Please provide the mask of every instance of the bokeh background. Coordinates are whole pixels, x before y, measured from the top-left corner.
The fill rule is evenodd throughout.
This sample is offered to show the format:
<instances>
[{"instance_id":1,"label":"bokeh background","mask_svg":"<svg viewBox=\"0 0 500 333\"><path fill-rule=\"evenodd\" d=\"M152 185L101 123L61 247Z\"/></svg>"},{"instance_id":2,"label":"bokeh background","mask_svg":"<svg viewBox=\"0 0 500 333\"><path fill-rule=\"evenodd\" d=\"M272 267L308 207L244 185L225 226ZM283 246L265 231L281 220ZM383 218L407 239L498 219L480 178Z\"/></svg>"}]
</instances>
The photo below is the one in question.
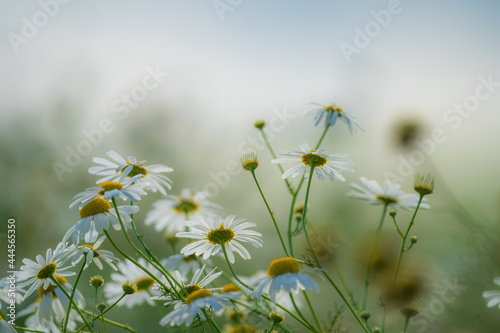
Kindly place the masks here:
<instances>
[{"instance_id":1,"label":"bokeh background","mask_svg":"<svg viewBox=\"0 0 500 333\"><path fill-rule=\"evenodd\" d=\"M325 266L335 262L345 274L356 295L361 293L362 269L381 209L345 196L359 176L382 180L395 177L410 192L415 169L433 173L436 178L436 193L429 198L433 210L419 214L413 233L421 240L406 258L409 298L419 300L428 313L421 316L426 324L411 326L410 332L496 332L500 322L498 309L487 309L481 292L494 289L493 278L500 275L499 242L499 155L500 88L497 82L471 112L455 113L458 107L471 100L484 80L500 82L500 46L498 42L500 1L313 1L78 1L0 1L0 113L1 220L17 219L17 264L56 245L68 228L78 221L78 211L68 209L73 195L94 184L97 178L87 173L94 156L104 157L108 149L174 168L172 194L186 187L211 190L211 200L224 206L227 212L256 221L265 237L264 249L253 249L251 262L236 261L236 270L248 276L282 255L264 207L249 174L222 176L227 166L251 149L256 151L262 164L257 173L280 223L284 227L288 209L287 191L252 125L255 120L275 121L278 114L289 114L270 138L275 151L296 150L303 139L314 145L322 130L313 126L313 118L302 118L308 102L336 103L355 117L367 130L351 135L342 123L332 129L322 145L333 153L349 153L357 171L344 183L314 182L309 216L326 241ZM386 223L370 307L377 325L381 314L374 301L384 292L385 272L398 245L393 225ZM116 311L111 318L124 318L141 332L164 332L156 323L163 316L160 307L153 312L146 307ZM326 287L314 300L324 318L339 299ZM170 254L160 235L143 225L142 231L159 256ZM152 69L164 73L156 87L146 91L139 88ZM453 301L439 303L449 281L463 286ZM153 204L160 197L151 193L140 202L139 224ZM390 332L400 331L403 319L395 308L389 315ZM398 9L382 25L374 18L393 6ZM347 311L341 325L356 333L358 329ZM126 106L127 95L147 91L137 103ZM4 254L6 223L2 222L0 242ZM441 142L428 143L435 130L440 131ZM86 133L94 133L94 143L85 144ZM95 134L104 120L108 133ZM400 223L407 223L410 213L401 213ZM0 257L1 268L6 267L6 254ZM346 57L346 45L357 49ZM67 157L79 153L68 166ZM225 269L224 261L216 259L216 264Z\"/></svg>"}]
</instances>

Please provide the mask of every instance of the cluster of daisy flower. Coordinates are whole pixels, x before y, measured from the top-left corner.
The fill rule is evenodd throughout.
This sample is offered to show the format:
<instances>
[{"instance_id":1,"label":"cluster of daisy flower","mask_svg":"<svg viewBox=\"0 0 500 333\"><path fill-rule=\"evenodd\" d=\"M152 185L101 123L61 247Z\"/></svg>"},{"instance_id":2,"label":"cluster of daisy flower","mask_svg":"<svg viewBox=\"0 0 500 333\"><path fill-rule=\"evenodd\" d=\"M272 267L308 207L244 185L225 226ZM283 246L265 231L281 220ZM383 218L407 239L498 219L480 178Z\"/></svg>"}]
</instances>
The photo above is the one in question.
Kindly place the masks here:
<instances>
[{"instance_id":1,"label":"cluster of daisy flower","mask_svg":"<svg viewBox=\"0 0 500 333\"><path fill-rule=\"evenodd\" d=\"M361 177L348 195L383 207L383 217L379 223L367 264L362 299L356 300L348 287L339 288L327 269L323 268L311 243L309 233L312 229L312 220L307 218L308 206L314 175L320 180L327 178L332 182L343 181L355 170L347 154L329 154L320 146L328 130L342 120L351 132L364 129L352 116L334 104L326 106L316 105L304 115L314 115L316 127L324 120L324 128L320 140L313 148L304 141L299 143L300 150L276 153L284 157L278 158L269 146L273 159L270 163L278 165L291 195L291 208L287 225L278 222L258 182L256 173L259 163L254 153L241 157L242 168L251 172L257 188L267 208L283 250L283 256L269 261L267 270L262 270L250 277L237 274L232 266L238 260L251 260L250 245L257 249L263 247L263 240L257 224L235 215L226 215L222 206L212 203L205 192L195 193L187 187L171 195L173 182L164 174L172 172L172 168L131 157L124 158L113 150L107 153L108 159L97 157L92 160L97 164L88 170L99 178L95 185L74 196L70 209L78 207L79 217L54 248L46 250L45 256L37 255L34 260L24 259L18 277L19 302L29 302L32 294L39 295L18 314L26 317L23 327L14 326L0 316L0 333L26 329L38 332L98 332L97 325L113 326L135 332L131 327L108 318L108 312L116 307L161 306L164 313L157 323L162 326L202 327L221 332L222 312L227 314L224 329L230 332L253 332L290 331L289 325L298 325L302 331L320 332L333 327L340 316L340 312L326 325L319 319L307 293L313 291L338 295L364 332L375 332L363 314L367 309L367 296L373 252L377 249L378 238L385 216L391 215L401 238L401 247L394 271L396 282L402 256L415 242L408 239L418 209L429 209L425 196L432 193L434 186L433 177L417 174L414 188L417 194L405 194L399 185L386 181L381 185L376 181ZM155 253L165 251L149 248L139 231L146 226L153 226L172 247L170 256L158 258ZM108 277L92 276L89 283L95 290L93 298L84 298L77 288L85 271L94 264L101 271L112 270ZM139 202L149 191L163 195L152 207L142 224L134 216L139 210ZM395 218L398 210L413 210L414 214L405 232L401 231ZM310 256L295 256L296 239L303 236L307 243ZM294 207L305 183L305 199L299 214ZM214 266L214 256L225 260L226 270ZM259 121L254 126L264 134L265 122ZM281 164L296 164L285 171ZM4 285L0 283L0 300L6 301L1 291ZM309 308L311 316L305 314L305 307ZM299 178L296 185L291 178Z\"/></svg>"}]
</instances>

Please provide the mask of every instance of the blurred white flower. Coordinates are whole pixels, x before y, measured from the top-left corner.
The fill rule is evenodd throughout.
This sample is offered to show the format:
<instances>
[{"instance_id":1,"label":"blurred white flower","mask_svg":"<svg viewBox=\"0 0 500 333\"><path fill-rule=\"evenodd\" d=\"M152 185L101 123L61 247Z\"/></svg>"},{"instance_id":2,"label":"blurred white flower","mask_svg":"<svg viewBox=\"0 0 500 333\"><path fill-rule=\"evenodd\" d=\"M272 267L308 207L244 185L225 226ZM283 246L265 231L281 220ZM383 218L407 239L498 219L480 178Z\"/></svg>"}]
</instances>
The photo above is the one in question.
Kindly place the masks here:
<instances>
[{"instance_id":1,"label":"blurred white flower","mask_svg":"<svg viewBox=\"0 0 500 333\"><path fill-rule=\"evenodd\" d=\"M310 169L313 165L316 176L321 180L323 180L326 174L333 183L335 179L345 181L345 179L342 175L342 173L347 173L354 172L351 161L345 158L348 154L336 154L330 155L324 153L325 149L311 149L305 141L303 141L299 144L302 151L282 152L277 153L281 155L291 156L295 158L280 158L272 160L271 163L277 164L300 163L300 164L289 169L281 176L284 179L290 176L295 177L304 175L305 180L309 179Z\"/></svg>"},{"instance_id":2,"label":"blurred white flower","mask_svg":"<svg viewBox=\"0 0 500 333\"><path fill-rule=\"evenodd\" d=\"M487 291L483 292L482 296L484 297L487 302L487 307L491 307L498 306L500 310L500 290L493 290L491 291ZM500 277L496 277L494 280L494 283L499 286L500 286Z\"/></svg>"},{"instance_id":3,"label":"blurred white flower","mask_svg":"<svg viewBox=\"0 0 500 333\"><path fill-rule=\"evenodd\" d=\"M387 210L394 209L403 209L407 210L411 208L416 208L419 200L419 196L415 194L406 194L401 191L401 185L397 184L393 184L386 180L381 187L376 180L369 180L364 177L360 177L361 186L357 184L351 184L353 190L347 195L351 197L369 201L373 205L387 205ZM431 207L426 203L427 199L424 198L419 208L428 209Z\"/></svg>"},{"instance_id":4,"label":"blurred white flower","mask_svg":"<svg viewBox=\"0 0 500 333\"><path fill-rule=\"evenodd\" d=\"M127 157L127 161L117 153L114 151L108 151L107 154L115 163L102 158L97 157L93 158L93 161L101 166L89 167L89 173L96 175L103 175L107 176L96 182L99 184L111 181L116 181L121 182L127 177L131 178L140 175L139 182L146 181L146 188L150 189L154 192L158 191L164 195L166 195L166 189L171 189L172 181L167 177L161 174L172 172L173 169L164 165L157 164L155 165L145 165L146 161L138 161L136 157L130 156Z\"/></svg>"},{"instance_id":5,"label":"blurred white flower","mask_svg":"<svg viewBox=\"0 0 500 333\"><path fill-rule=\"evenodd\" d=\"M88 268L88 267L93 261L100 270L104 269L101 260L102 260L115 270L118 268L114 264L114 262L118 262L120 260L114 256L112 252L107 250L99 250L100 246L106 238L106 236L102 236L92 245L85 244L79 246L77 251L72 260L72 265L77 265L81 260L85 258L86 263L84 269Z\"/></svg>"},{"instance_id":6,"label":"blurred white flower","mask_svg":"<svg viewBox=\"0 0 500 333\"><path fill-rule=\"evenodd\" d=\"M310 104L317 106L312 109L305 112L304 116L314 115L315 125L316 126L320 123L324 116L325 119L325 127L334 126L336 123L337 119L343 120L347 125L351 134L356 127L364 131L364 128L355 120L353 116L339 108L334 102L330 105L326 106L316 103L312 102Z\"/></svg>"},{"instance_id":7,"label":"blurred white flower","mask_svg":"<svg viewBox=\"0 0 500 333\"><path fill-rule=\"evenodd\" d=\"M186 221L198 221L205 217L209 217L222 213L222 207L207 200L207 195L204 191L193 194L190 189L183 189L180 194L176 196L172 195L167 196L167 199L157 201L153 204L154 208L149 212L145 220L146 225L154 224L157 231L165 231L169 233L174 233L186 230Z\"/></svg>"}]
</instances>

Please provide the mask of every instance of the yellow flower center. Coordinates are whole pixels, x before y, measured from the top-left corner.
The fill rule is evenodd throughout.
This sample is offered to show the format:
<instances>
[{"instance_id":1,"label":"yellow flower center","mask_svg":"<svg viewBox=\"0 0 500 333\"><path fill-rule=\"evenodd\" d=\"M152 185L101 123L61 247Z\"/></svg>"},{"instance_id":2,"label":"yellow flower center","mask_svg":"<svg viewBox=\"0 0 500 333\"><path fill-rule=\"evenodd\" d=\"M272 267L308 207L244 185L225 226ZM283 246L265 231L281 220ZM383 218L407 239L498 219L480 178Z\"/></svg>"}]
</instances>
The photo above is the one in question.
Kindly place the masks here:
<instances>
[{"instance_id":1,"label":"yellow flower center","mask_svg":"<svg viewBox=\"0 0 500 333\"><path fill-rule=\"evenodd\" d=\"M181 196L178 197L180 201L178 205L173 208L174 211L179 214L183 215L187 215L192 214L199 210L199 205L195 203L191 200L187 200Z\"/></svg>"},{"instance_id":2,"label":"yellow flower center","mask_svg":"<svg viewBox=\"0 0 500 333\"><path fill-rule=\"evenodd\" d=\"M82 245L79 247L85 247L90 249L93 253L93 258L99 258L100 256L100 254L95 250L94 249L91 245Z\"/></svg>"},{"instance_id":3,"label":"yellow flower center","mask_svg":"<svg viewBox=\"0 0 500 333\"><path fill-rule=\"evenodd\" d=\"M239 289L236 285L231 283L223 286L221 292L227 293L232 292L238 292L239 290Z\"/></svg>"},{"instance_id":4,"label":"yellow flower center","mask_svg":"<svg viewBox=\"0 0 500 333\"><path fill-rule=\"evenodd\" d=\"M104 213L109 211L110 208L111 210L111 206L107 200L103 198L97 197L81 208L79 213L81 219L91 216Z\"/></svg>"},{"instance_id":5,"label":"yellow flower center","mask_svg":"<svg viewBox=\"0 0 500 333\"><path fill-rule=\"evenodd\" d=\"M204 289L200 289L202 290L197 290L192 292L185 300L185 303L188 304L199 299L200 299L212 296L212 292L209 292L211 291Z\"/></svg>"},{"instance_id":6,"label":"yellow flower center","mask_svg":"<svg viewBox=\"0 0 500 333\"><path fill-rule=\"evenodd\" d=\"M145 169L146 165L144 164L137 165L133 165L129 162L127 162L127 166L123 167L120 171L120 174L122 174L126 168L130 165L134 166L133 167L129 174L126 176L129 178L133 177L137 175L141 174L145 177L148 173L149 172Z\"/></svg>"},{"instance_id":7,"label":"yellow flower center","mask_svg":"<svg viewBox=\"0 0 500 333\"><path fill-rule=\"evenodd\" d=\"M321 167L323 166L327 163L327 159L319 155L313 153L316 153L316 150L311 150L311 153L302 155L302 163L305 165L312 167Z\"/></svg>"},{"instance_id":8,"label":"yellow flower center","mask_svg":"<svg viewBox=\"0 0 500 333\"><path fill-rule=\"evenodd\" d=\"M379 201L380 200L386 204L399 204L399 201L393 198L388 196L384 196L376 195L376 197Z\"/></svg>"},{"instance_id":9,"label":"yellow flower center","mask_svg":"<svg viewBox=\"0 0 500 333\"><path fill-rule=\"evenodd\" d=\"M324 110L331 112L338 112L339 114L340 117L342 115L340 114L344 111L342 109L338 107L334 107L333 105L329 105L329 106L324 107Z\"/></svg>"},{"instance_id":10,"label":"yellow flower center","mask_svg":"<svg viewBox=\"0 0 500 333\"><path fill-rule=\"evenodd\" d=\"M230 333L252 333L256 332L254 328L248 324L244 324L236 326L235 326L231 328Z\"/></svg>"},{"instance_id":11,"label":"yellow flower center","mask_svg":"<svg viewBox=\"0 0 500 333\"><path fill-rule=\"evenodd\" d=\"M137 290L139 291L141 290L146 291L151 287L154 285L155 281L154 279L148 276L146 277L140 278L135 281L135 283L137 286Z\"/></svg>"},{"instance_id":12,"label":"yellow flower center","mask_svg":"<svg viewBox=\"0 0 500 333\"><path fill-rule=\"evenodd\" d=\"M36 278L39 280L43 280L49 278L56 272L57 268L57 264L55 263L49 263L38 271Z\"/></svg>"},{"instance_id":13,"label":"yellow flower center","mask_svg":"<svg viewBox=\"0 0 500 333\"><path fill-rule=\"evenodd\" d=\"M201 290L201 287L199 285L195 284L191 286L185 286L184 288L187 293L190 294L196 291Z\"/></svg>"},{"instance_id":14,"label":"yellow flower center","mask_svg":"<svg viewBox=\"0 0 500 333\"><path fill-rule=\"evenodd\" d=\"M206 237L208 241L209 242L214 245L216 245L225 244L229 242L234 238L235 234L233 230L231 229L225 229L223 223L221 223L219 229L212 230L208 233Z\"/></svg>"},{"instance_id":15,"label":"yellow flower center","mask_svg":"<svg viewBox=\"0 0 500 333\"><path fill-rule=\"evenodd\" d=\"M181 261L186 263L189 262L197 261L197 256L195 254L191 254L191 255L183 257L181 260Z\"/></svg>"},{"instance_id":16,"label":"yellow flower center","mask_svg":"<svg viewBox=\"0 0 500 333\"><path fill-rule=\"evenodd\" d=\"M282 258L272 261L268 269L268 275L271 276L277 276L289 273L295 273L293 274L299 273L301 269L299 264L295 259L288 257L284 258Z\"/></svg>"},{"instance_id":17,"label":"yellow flower center","mask_svg":"<svg viewBox=\"0 0 500 333\"><path fill-rule=\"evenodd\" d=\"M122 190L123 187L121 183L117 182L113 182L112 181L108 182L105 182L99 185L99 188L103 189L97 193L101 195L102 195L107 191L116 190L114 189L121 190Z\"/></svg>"},{"instance_id":18,"label":"yellow flower center","mask_svg":"<svg viewBox=\"0 0 500 333\"><path fill-rule=\"evenodd\" d=\"M38 293L40 298L45 295L47 295L53 292L54 292L57 287L58 286L52 285L48 285L50 286L46 289L43 288L43 285L38 288ZM60 285L64 285L64 284L68 283L67 279L61 276L54 275L54 276Z\"/></svg>"}]
</instances>

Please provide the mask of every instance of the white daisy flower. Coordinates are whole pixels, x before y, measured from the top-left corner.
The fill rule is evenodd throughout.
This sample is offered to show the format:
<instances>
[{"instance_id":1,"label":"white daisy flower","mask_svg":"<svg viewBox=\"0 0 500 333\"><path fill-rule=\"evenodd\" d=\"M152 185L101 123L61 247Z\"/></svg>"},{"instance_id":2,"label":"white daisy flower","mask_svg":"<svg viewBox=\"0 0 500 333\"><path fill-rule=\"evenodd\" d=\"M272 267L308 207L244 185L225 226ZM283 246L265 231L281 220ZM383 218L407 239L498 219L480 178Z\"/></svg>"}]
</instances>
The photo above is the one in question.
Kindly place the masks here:
<instances>
[{"instance_id":1,"label":"white daisy flower","mask_svg":"<svg viewBox=\"0 0 500 333\"><path fill-rule=\"evenodd\" d=\"M39 298L32 304L18 314L21 317L29 314L33 315L25 321L28 327L44 331L49 330L49 332L59 332L59 330L53 331L53 323L55 322L59 323L64 321L69 304L69 300L61 289L52 284L45 290L41 285L38 289ZM68 324L68 330L76 330L77 320L81 321L76 311L71 309ZM73 288L63 276L55 276L59 284L64 288L67 293L71 295ZM73 299L79 308L85 308L85 303L83 295L76 289Z\"/></svg>"},{"instance_id":2,"label":"white daisy flower","mask_svg":"<svg viewBox=\"0 0 500 333\"><path fill-rule=\"evenodd\" d=\"M412 208L416 208L419 200L419 196L415 194L406 194L401 191L401 185L392 183L386 180L381 187L376 180L369 180L364 177L360 177L361 186L353 183L351 186L354 190L349 193L348 196L368 201L373 205L387 205L387 209L403 209L407 210ZM431 207L426 203L427 199L424 198L419 208L428 209Z\"/></svg>"},{"instance_id":3,"label":"white daisy flower","mask_svg":"<svg viewBox=\"0 0 500 333\"><path fill-rule=\"evenodd\" d=\"M140 305L145 302L153 306L156 304L151 300L151 295L156 296L160 294L159 290L155 286L155 280L138 267L128 260L117 263L119 273L111 273L111 282L107 282L104 286L105 297L106 297L110 305L123 295L122 285L124 281L129 281L137 285L137 291L134 293L123 298L117 305L120 306L126 305L128 309L136 305ZM146 262L143 258L139 258L138 262L155 276L160 277L161 275L159 271L152 265Z\"/></svg>"},{"instance_id":4,"label":"white daisy flower","mask_svg":"<svg viewBox=\"0 0 500 333\"><path fill-rule=\"evenodd\" d=\"M347 125L351 134L356 127L364 131L365 129L355 120L353 116L339 108L334 102L330 105L326 106L316 103L312 102L310 104L317 106L310 110L306 111L303 115L305 116L314 115L315 123L316 127L325 116L325 127L334 126L339 118L343 120Z\"/></svg>"},{"instance_id":5,"label":"white daisy flower","mask_svg":"<svg viewBox=\"0 0 500 333\"><path fill-rule=\"evenodd\" d=\"M282 290L288 293L292 293L297 294L300 290L307 291L314 290L319 293L319 288L316 282L312 278L302 272L317 274L315 275L321 276L317 273L320 269L309 268L302 271L300 265L295 259L288 257L283 258L272 261L268 269L268 276L254 284L255 286L254 291L250 294L259 301L263 293L268 294L272 301L276 302L276 295Z\"/></svg>"},{"instance_id":6,"label":"white daisy flower","mask_svg":"<svg viewBox=\"0 0 500 333\"><path fill-rule=\"evenodd\" d=\"M491 307L498 306L500 310L500 290L493 290L491 291L487 291L483 292L482 296L487 302L487 307ZM500 286L500 277L496 277L494 280L494 283L499 286Z\"/></svg>"},{"instance_id":7,"label":"white daisy flower","mask_svg":"<svg viewBox=\"0 0 500 333\"><path fill-rule=\"evenodd\" d=\"M86 263L83 269L86 269L93 261L98 268L102 270L103 266L100 260L102 260L107 263L110 267L116 271L117 269L113 262L118 262L119 258L115 257L111 251L105 250L98 250L99 247L103 242L106 238L106 236L102 236L92 245L80 245L76 253L73 258L72 263L75 267L81 260L85 258Z\"/></svg>"},{"instance_id":8,"label":"white daisy flower","mask_svg":"<svg viewBox=\"0 0 500 333\"><path fill-rule=\"evenodd\" d=\"M16 329L6 320L3 319L1 315L0 316L0 332L3 333L17 333Z\"/></svg>"},{"instance_id":9,"label":"white daisy flower","mask_svg":"<svg viewBox=\"0 0 500 333\"><path fill-rule=\"evenodd\" d=\"M75 272L67 271L74 267L68 266L64 267L65 262L75 253L76 249L74 245L66 248L66 243L59 243L55 250L49 249L46 251L46 255L45 259L42 255L36 255L36 262L26 258L22 260L24 264L21 268L17 275L19 283L17 287L21 288L30 285L30 286L24 296L24 300L35 290L41 286L45 289L52 285L55 286L55 283L49 278L56 274L62 277L75 275Z\"/></svg>"},{"instance_id":10,"label":"white daisy flower","mask_svg":"<svg viewBox=\"0 0 500 333\"><path fill-rule=\"evenodd\" d=\"M300 165L292 167L285 172L281 177L284 179L290 176L295 177L303 175L306 180L309 178L310 169L313 165L316 176L321 180L323 180L326 174L333 183L335 179L345 181L345 178L341 175L344 173L354 172L351 161L345 158L348 154L336 154L330 155L324 153L325 149L311 149L304 140L299 144L302 151L284 152L278 152L278 154L295 157L293 158L281 158L272 160L271 163L277 164L294 163L301 163Z\"/></svg>"},{"instance_id":11,"label":"white daisy flower","mask_svg":"<svg viewBox=\"0 0 500 333\"><path fill-rule=\"evenodd\" d=\"M207 289L194 290L183 302L177 302L173 311L161 319L160 325L164 326L168 325L173 326L179 326L183 324L190 326L196 319L205 320L205 310L207 309L216 315L222 313L225 307L229 307L233 305L229 300L238 298L238 296L232 293L214 293Z\"/></svg>"},{"instance_id":12,"label":"white daisy flower","mask_svg":"<svg viewBox=\"0 0 500 333\"><path fill-rule=\"evenodd\" d=\"M127 157L128 162L117 153L113 151L108 151L107 154L115 163L99 157L93 158L94 162L102 166L89 167L89 173L96 175L105 175L106 177L101 179L97 182L98 184L110 181L122 181L127 177L131 178L138 175L142 175L138 181L140 182L145 181L148 183L146 187L154 192L158 191L164 195L166 195L165 188L170 189L172 181L161 173L173 172L173 169L164 165L157 164L147 166L145 161L138 161L135 157L131 156Z\"/></svg>"},{"instance_id":13,"label":"white daisy flower","mask_svg":"<svg viewBox=\"0 0 500 333\"><path fill-rule=\"evenodd\" d=\"M120 230L121 226L115 210L110 204L109 201L101 197L95 198L80 209L79 213L81 218L77 223L77 224L68 230L63 239L63 243L72 235L73 244L78 244L79 240L83 239L88 243L92 243L96 241L99 234L102 234L104 230L108 230L111 222L111 224L115 230ZM126 230L131 228L132 218L131 220L130 214L136 214L139 210L138 206L119 206L117 207Z\"/></svg>"},{"instance_id":14,"label":"white daisy flower","mask_svg":"<svg viewBox=\"0 0 500 333\"><path fill-rule=\"evenodd\" d=\"M167 196L167 199L157 201L153 204L154 208L148 214L145 220L145 225L150 225L154 223L157 231L165 231L168 233L173 233L185 231L186 226L185 221L199 220L204 217L209 217L222 213L222 207L208 201L206 192L200 192L193 194L190 189L183 189L180 194L176 196L172 195Z\"/></svg>"},{"instance_id":15,"label":"white daisy flower","mask_svg":"<svg viewBox=\"0 0 500 333\"><path fill-rule=\"evenodd\" d=\"M206 288L207 286L222 274L222 272L215 273L216 268L209 272L205 277L201 278L204 272L206 265L203 265L202 268L196 270L190 282L188 283L185 282L183 277L179 271L175 271L173 276L177 282L184 286L185 291L190 294L194 291L202 289L206 289L212 291L218 290L222 288ZM176 300L173 295L162 295L153 298L159 300L167 300L168 302L164 304L167 305L171 302ZM167 281L167 285L168 283L172 289L179 289L179 286L172 281Z\"/></svg>"},{"instance_id":16,"label":"white daisy flower","mask_svg":"<svg viewBox=\"0 0 500 333\"><path fill-rule=\"evenodd\" d=\"M197 256L203 255L203 260L220 252L222 248L221 244L225 245L228 258L232 264L235 260L233 251L237 253L244 259L251 259L250 253L243 247L240 242L247 242L251 244L255 247L262 247L262 234L252 230L247 230L247 228L257 226L252 222L248 222L243 218L235 219L236 215L230 215L223 220L219 215L212 218L207 217L199 221L190 221L186 222L190 228L190 232L181 232L176 234L177 237L195 239L195 241L184 246L181 250L181 254L187 255L194 254Z\"/></svg>"},{"instance_id":17,"label":"white daisy flower","mask_svg":"<svg viewBox=\"0 0 500 333\"><path fill-rule=\"evenodd\" d=\"M69 209L80 203L80 209L94 199L98 197L104 198L111 202L113 198L117 199L120 198L135 203L142 198L140 196L148 194L143 190L146 185L146 182L134 183L142 177L142 175L137 175L131 178L127 178L120 182L114 181L105 182L96 187L87 188L86 190L77 194L73 199L74 200L69 207Z\"/></svg>"},{"instance_id":18,"label":"white daisy flower","mask_svg":"<svg viewBox=\"0 0 500 333\"><path fill-rule=\"evenodd\" d=\"M176 255L172 255L167 258L162 260L161 263L167 271L179 271L182 276L187 276L192 274L199 269L199 264L197 255L192 254L190 255L178 254ZM210 266L212 262L208 259L204 261Z\"/></svg>"},{"instance_id":19,"label":"white daisy flower","mask_svg":"<svg viewBox=\"0 0 500 333\"><path fill-rule=\"evenodd\" d=\"M247 277L240 277L241 280L246 284L250 286L259 284L261 282L265 279L269 277L268 272L263 270L260 270L251 276ZM275 294L275 303L279 304L288 309L292 309L294 306L289 293L282 289ZM298 293L294 298L295 305L299 308L303 307L302 295ZM267 302L267 306L271 306L270 310L279 310L279 307L278 307L272 303ZM265 290L267 294L269 290Z\"/></svg>"}]
</instances>

